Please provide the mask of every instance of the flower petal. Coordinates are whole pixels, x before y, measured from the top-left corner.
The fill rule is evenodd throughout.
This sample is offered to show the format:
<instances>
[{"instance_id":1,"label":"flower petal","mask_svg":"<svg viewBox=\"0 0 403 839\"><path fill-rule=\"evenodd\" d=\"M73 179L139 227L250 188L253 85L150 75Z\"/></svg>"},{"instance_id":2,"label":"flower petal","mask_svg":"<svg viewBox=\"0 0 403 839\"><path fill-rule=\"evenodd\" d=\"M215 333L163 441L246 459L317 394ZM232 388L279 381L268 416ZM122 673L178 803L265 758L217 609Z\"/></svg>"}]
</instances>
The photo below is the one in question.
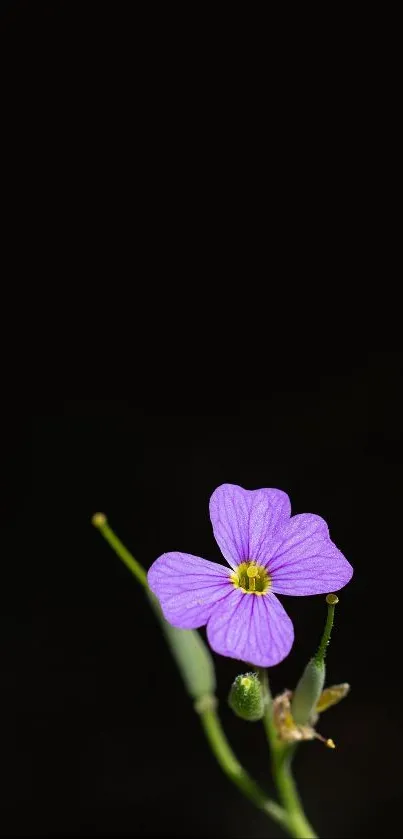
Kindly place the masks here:
<instances>
[{"instance_id":1,"label":"flower petal","mask_svg":"<svg viewBox=\"0 0 403 839\"><path fill-rule=\"evenodd\" d=\"M262 595L244 594L238 589L229 593L227 597L215 606L207 625L207 636L212 649L222 655L244 661L256 666L266 667L275 665L287 656L291 648L294 637L293 625L275 594Z\"/></svg>"},{"instance_id":2,"label":"flower petal","mask_svg":"<svg viewBox=\"0 0 403 839\"><path fill-rule=\"evenodd\" d=\"M353 573L353 568L331 540L326 522L321 517L311 514L302 514L292 517L289 523L284 527L273 545L271 558L267 566L271 579L273 591L282 594L299 596L326 593L338 590L348 583Z\"/></svg>"},{"instance_id":3,"label":"flower petal","mask_svg":"<svg viewBox=\"0 0 403 839\"><path fill-rule=\"evenodd\" d=\"M270 546L280 527L286 524L291 514L290 500L284 491L269 488L252 491L245 490L238 485L224 484L215 490L210 500L210 516L216 540L227 562L234 568L240 563L249 559L263 564L270 555Z\"/></svg>"},{"instance_id":4,"label":"flower petal","mask_svg":"<svg viewBox=\"0 0 403 839\"><path fill-rule=\"evenodd\" d=\"M150 588L160 601L163 613L168 622L177 627L185 629L197 628L206 624L216 603L224 597L233 587L230 578L230 572L228 568L192 555L178 552L165 553L155 561L148 572L148 581Z\"/></svg>"}]
</instances>

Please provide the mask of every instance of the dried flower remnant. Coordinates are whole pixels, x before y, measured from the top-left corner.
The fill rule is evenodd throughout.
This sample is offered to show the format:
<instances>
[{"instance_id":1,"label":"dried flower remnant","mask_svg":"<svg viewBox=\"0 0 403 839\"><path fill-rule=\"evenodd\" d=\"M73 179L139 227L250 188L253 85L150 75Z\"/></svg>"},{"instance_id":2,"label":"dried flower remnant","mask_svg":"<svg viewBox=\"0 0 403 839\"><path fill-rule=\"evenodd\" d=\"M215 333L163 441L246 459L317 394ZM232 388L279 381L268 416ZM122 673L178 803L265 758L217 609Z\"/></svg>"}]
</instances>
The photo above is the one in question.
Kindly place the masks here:
<instances>
[{"instance_id":1,"label":"dried flower remnant","mask_svg":"<svg viewBox=\"0 0 403 839\"><path fill-rule=\"evenodd\" d=\"M291 707L292 692L287 690L273 699L273 716L274 722L279 738L285 742L295 742L306 740L319 739L330 748L336 748L332 739L326 739L316 731L313 727L318 718L319 714L331 707L346 696L350 689L349 684L346 683L326 688L322 693L318 701L313 715L310 724L298 725L292 716Z\"/></svg>"}]
</instances>

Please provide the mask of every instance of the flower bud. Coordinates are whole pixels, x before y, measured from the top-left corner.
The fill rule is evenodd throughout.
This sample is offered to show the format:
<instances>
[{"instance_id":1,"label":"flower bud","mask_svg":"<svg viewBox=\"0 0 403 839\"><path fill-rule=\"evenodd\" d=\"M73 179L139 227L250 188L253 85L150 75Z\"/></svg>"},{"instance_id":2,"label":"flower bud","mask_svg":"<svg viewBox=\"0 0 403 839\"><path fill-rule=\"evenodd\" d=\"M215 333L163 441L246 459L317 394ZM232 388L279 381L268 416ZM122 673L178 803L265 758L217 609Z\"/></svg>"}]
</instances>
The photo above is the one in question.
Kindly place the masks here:
<instances>
[{"instance_id":1,"label":"flower bud","mask_svg":"<svg viewBox=\"0 0 403 839\"><path fill-rule=\"evenodd\" d=\"M233 683L229 694L228 701L229 705L237 716L247 721L258 721L263 717L265 704L264 699L262 685L257 674L252 672L237 676Z\"/></svg>"}]
</instances>

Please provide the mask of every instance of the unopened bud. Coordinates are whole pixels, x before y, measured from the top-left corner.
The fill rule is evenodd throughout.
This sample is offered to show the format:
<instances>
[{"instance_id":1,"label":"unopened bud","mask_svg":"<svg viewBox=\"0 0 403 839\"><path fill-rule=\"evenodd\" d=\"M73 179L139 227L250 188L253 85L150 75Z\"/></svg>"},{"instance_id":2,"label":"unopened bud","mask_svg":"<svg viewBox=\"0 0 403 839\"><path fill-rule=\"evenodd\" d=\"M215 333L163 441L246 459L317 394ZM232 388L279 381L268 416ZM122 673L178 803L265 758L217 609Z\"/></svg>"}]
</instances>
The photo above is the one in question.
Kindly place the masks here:
<instances>
[{"instance_id":1,"label":"unopened bud","mask_svg":"<svg viewBox=\"0 0 403 839\"><path fill-rule=\"evenodd\" d=\"M237 676L233 683L229 694L228 701L229 705L236 715L247 721L258 721L263 717L264 711L264 701L262 685L257 674L252 672L246 674Z\"/></svg>"}]
</instances>

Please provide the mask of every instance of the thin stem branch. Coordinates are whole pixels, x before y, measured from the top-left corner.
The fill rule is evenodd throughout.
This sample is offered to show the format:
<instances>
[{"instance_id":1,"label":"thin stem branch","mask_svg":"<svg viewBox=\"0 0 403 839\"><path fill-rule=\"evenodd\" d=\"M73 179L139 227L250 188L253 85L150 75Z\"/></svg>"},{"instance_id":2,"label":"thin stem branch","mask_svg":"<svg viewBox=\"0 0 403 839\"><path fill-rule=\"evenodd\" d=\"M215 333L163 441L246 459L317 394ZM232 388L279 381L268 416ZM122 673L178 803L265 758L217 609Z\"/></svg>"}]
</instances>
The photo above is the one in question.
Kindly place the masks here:
<instances>
[{"instance_id":1,"label":"thin stem branch","mask_svg":"<svg viewBox=\"0 0 403 839\"><path fill-rule=\"evenodd\" d=\"M334 619L335 606L339 601L337 595L329 594L326 598L328 609L327 617L325 625L320 644L314 658L316 663L323 665L328 645L329 645Z\"/></svg>"},{"instance_id":2,"label":"thin stem branch","mask_svg":"<svg viewBox=\"0 0 403 839\"><path fill-rule=\"evenodd\" d=\"M96 513L92 518L92 523L100 532L103 537L109 544L115 552L134 575L144 588L148 588L147 575L144 569L132 555L116 535L113 530L109 527L106 516L102 513Z\"/></svg>"}]
</instances>

